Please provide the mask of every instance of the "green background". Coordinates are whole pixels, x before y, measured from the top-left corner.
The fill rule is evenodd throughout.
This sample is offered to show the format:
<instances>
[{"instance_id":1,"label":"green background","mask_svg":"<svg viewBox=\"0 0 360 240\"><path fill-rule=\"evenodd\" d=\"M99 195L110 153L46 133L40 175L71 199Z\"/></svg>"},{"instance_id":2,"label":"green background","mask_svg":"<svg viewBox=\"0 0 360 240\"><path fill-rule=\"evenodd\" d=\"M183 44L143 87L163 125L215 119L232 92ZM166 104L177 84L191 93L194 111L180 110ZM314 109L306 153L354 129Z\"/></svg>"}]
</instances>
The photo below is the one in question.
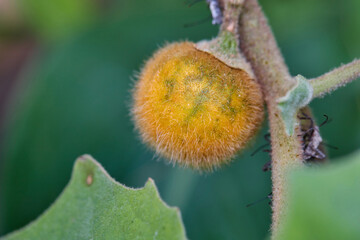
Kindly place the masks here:
<instances>
[{"instance_id":1,"label":"green background","mask_svg":"<svg viewBox=\"0 0 360 240\"><path fill-rule=\"evenodd\" d=\"M245 205L266 196L271 190L270 173L262 173L261 168L271 157L262 152L250 157L255 148L265 142L262 136L267 132L266 124L251 148L241 153L234 162L213 173L203 174L169 165L164 160L154 157L152 152L143 145L134 129L129 112L131 101L131 90L139 70L146 59L160 46L167 42L187 39L193 41L208 39L216 35L217 27L211 25L210 21L185 29L184 24L193 23L208 17L209 13L204 1L189 8L183 0L110 0L100 9L93 0L72 1L58 0L49 5L40 0L18 0L23 22L23 27L37 40L36 50L28 64L22 70L6 112L0 148L0 236L23 226L41 214L58 196L69 180L75 158L87 152L101 163L111 176L127 186L142 187L149 177L153 178L163 199L171 206L179 206L189 239L263 239L268 236L271 216L270 208L266 201L249 208ZM311 78L360 56L360 0L263 0L262 3L292 74L299 74ZM334 120L321 128L324 140L340 150L330 150L330 158L345 155L360 147L360 82L358 81L323 99L315 100L311 105L320 123L325 113ZM8 38L8 31L3 31L0 38Z\"/></svg>"}]
</instances>

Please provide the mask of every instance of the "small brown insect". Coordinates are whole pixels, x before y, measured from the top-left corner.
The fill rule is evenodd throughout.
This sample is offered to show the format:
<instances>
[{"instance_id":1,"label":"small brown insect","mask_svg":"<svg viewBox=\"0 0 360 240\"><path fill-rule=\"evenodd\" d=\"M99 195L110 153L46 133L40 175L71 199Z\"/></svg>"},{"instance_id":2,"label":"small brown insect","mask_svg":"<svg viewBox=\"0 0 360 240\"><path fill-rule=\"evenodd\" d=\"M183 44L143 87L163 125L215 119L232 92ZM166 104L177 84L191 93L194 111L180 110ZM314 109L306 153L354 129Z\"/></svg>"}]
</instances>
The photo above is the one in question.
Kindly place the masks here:
<instances>
[{"instance_id":1,"label":"small brown insect","mask_svg":"<svg viewBox=\"0 0 360 240\"><path fill-rule=\"evenodd\" d=\"M329 122L329 119L327 115L324 115L325 119L319 126L315 125L313 119L308 115L304 112L301 112L302 116L298 116L299 119L304 120L309 120L310 124L307 129L301 128L302 133L300 136L302 137L303 147L303 159L307 161L325 160L326 156L326 155L322 149L321 149L324 144L322 137L321 137L319 128Z\"/></svg>"},{"instance_id":2,"label":"small brown insect","mask_svg":"<svg viewBox=\"0 0 360 240\"><path fill-rule=\"evenodd\" d=\"M265 173L266 172L272 169L272 161L270 160L266 163L265 163L262 169Z\"/></svg>"},{"instance_id":3,"label":"small brown insect","mask_svg":"<svg viewBox=\"0 0 360 240\"><path fill-rule=\"evenodd\" d=\"M271 154L271 149L263 149L266 147L270 146L271 142L270 138L270 134L268 133L264 135L264 139L265 139L267 143L262 145L255 150L250 156L253 156L261 150L270 154ZM270 170L271 170L272 165L271 160L264 164L264 165L262 169L265 173L266 172Z\"/></svg>"},{"instance_id":4,"label":"small brown insect","mask_svg":"<svg viewBox=\"0 0 360 240\"><path fill-rule=\"evenodd\" d=\"M250 207L267 199L270 200L268 203L270 206L272 205L273 195L271 191L267 196L254 202L247 205L246 206L246 207Z\"/></svg>"}]
</instances>

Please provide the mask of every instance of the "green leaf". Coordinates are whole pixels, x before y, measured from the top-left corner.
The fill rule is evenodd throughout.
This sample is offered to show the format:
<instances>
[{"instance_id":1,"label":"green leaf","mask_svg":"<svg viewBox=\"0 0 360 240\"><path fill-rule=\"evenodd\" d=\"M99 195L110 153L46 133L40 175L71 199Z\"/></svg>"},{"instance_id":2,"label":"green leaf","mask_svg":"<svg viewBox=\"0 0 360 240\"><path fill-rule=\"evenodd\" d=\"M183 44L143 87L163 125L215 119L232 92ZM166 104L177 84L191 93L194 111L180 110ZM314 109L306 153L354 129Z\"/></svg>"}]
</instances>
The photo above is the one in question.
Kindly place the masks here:
<instances>
[{"instance_id":1,"label":"green leaf","mask_svg":"<svg viewBox=\"0 0 360 240\"><path fill-rule=\"evenodd\" d=\"M292 135L294 131L296 114L299 109L309 104L312 98L313 93L313 89L307 79L300 75L295 76L296 84L292 89L288 91L286 95L282 97L277 100L278 104L278 108L280 109L285 126L286 132L288 135Z\"/></svg>"},{"instance_id":2,"label":"green leaf","mask_svg":"<svg viewBox=\"0 0 360 240\"><path fill-rule=\"evenodd\" d=\"M88 155L84 155L76 161L70 182L58 199L45 213L32 223L20 230L1 238L1 240L26 239L62 239L73 240L107 239L186 239L185 232L182 222L179 210L176 208L170 208L161 200L153 180L150 178L142 189L134 189L128 188L114 181L97 162Z\"/></svg>"},{"instance_id":3,"label":"green leaf","mask_svg":"<svg viewBox=\"0 0 360 240\"><path fill-rule=\"evenodd\" d=\"M321 240L356 239L360 239L360 209L359 205L360 201L360 151L341 159L342 162L322 168L310 169L305 169L292 173L289 187L290 191L288 211L277 239L282 240L293 240L314 239Z\"/></svg>"}]
</instances>

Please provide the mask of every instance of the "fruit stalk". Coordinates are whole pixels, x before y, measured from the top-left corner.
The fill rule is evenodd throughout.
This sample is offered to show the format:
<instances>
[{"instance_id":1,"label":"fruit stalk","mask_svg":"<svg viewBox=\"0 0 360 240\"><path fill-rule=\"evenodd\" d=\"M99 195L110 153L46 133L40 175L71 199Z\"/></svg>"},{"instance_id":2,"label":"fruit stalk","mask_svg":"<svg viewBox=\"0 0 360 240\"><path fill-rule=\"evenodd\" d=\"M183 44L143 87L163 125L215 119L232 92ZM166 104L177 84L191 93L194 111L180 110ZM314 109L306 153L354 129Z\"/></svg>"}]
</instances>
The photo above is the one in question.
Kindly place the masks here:
<instances>
[{"instance_id":1,"label":"fruit stalk","mask_svg":"<svg viewBox=\"0 0 360 240\"><path fill-rule=\"evenodd\" d=\"M276 100L280 97L284 96L289 89L295 84L294 80L291 76L281 54L266 18L256 0L245 0L243 7L239 25L240 37L240 46L247 59L251 64L257 78L262 87L263 92L267 106L270 124L272 152L272 177L273 199L272 208L273 212L272 219L272 236L276 239L276 234L287 207L286 197L287 199L287 177L290 170L301 167L303 165L301 140L298 136L300 133L297 126L293 135L287 135Z\"/></svg>"}]
</instances>

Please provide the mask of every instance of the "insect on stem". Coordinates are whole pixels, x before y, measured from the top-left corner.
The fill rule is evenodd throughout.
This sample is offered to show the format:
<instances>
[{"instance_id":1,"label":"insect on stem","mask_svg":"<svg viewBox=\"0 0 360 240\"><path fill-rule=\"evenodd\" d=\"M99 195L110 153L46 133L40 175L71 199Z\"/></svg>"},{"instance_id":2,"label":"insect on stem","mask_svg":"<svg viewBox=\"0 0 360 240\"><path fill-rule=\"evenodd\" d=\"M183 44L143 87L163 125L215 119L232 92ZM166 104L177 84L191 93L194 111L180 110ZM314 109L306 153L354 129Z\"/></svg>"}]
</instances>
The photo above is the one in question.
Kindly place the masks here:
<instances>
[{"instance_id":1,"label":"insect on stem","mask_svg":"<svg viewBox=\"0 0 360 240\"><path fill-rule=\"evenodd\" d=\"M246 207L250 207L263 201L267 199L271 200L270 201L269 204L271 204L272 198L272 192L270 193L265 197L258 200L252 203L246 205Z\"/></svg>"},{"instance_id":2,"label":"insect on stem","mask_svg":"<svg viewBox=\"0 0 360 240\"><path fill-rule=\"evenodd\" d=\"M302 137L303 147L303 157L307 162L314 161L321 161L325 160L326 156L325 152L322 148L323 145L327 146L328 144L324 144L322 137L321 137L319 128L332 121L330 120L328 116L324 114L325 119L319 126L315 125L315 124L312 118L304 112L303 111L301 112L302 116L298 116L298 119L302 120L306 120L310 121L310 125L306 128L306 127L301 129L302 133L299 135ZM332 148L333 146L330 145Z\"/></svg>"}]
</instances>

